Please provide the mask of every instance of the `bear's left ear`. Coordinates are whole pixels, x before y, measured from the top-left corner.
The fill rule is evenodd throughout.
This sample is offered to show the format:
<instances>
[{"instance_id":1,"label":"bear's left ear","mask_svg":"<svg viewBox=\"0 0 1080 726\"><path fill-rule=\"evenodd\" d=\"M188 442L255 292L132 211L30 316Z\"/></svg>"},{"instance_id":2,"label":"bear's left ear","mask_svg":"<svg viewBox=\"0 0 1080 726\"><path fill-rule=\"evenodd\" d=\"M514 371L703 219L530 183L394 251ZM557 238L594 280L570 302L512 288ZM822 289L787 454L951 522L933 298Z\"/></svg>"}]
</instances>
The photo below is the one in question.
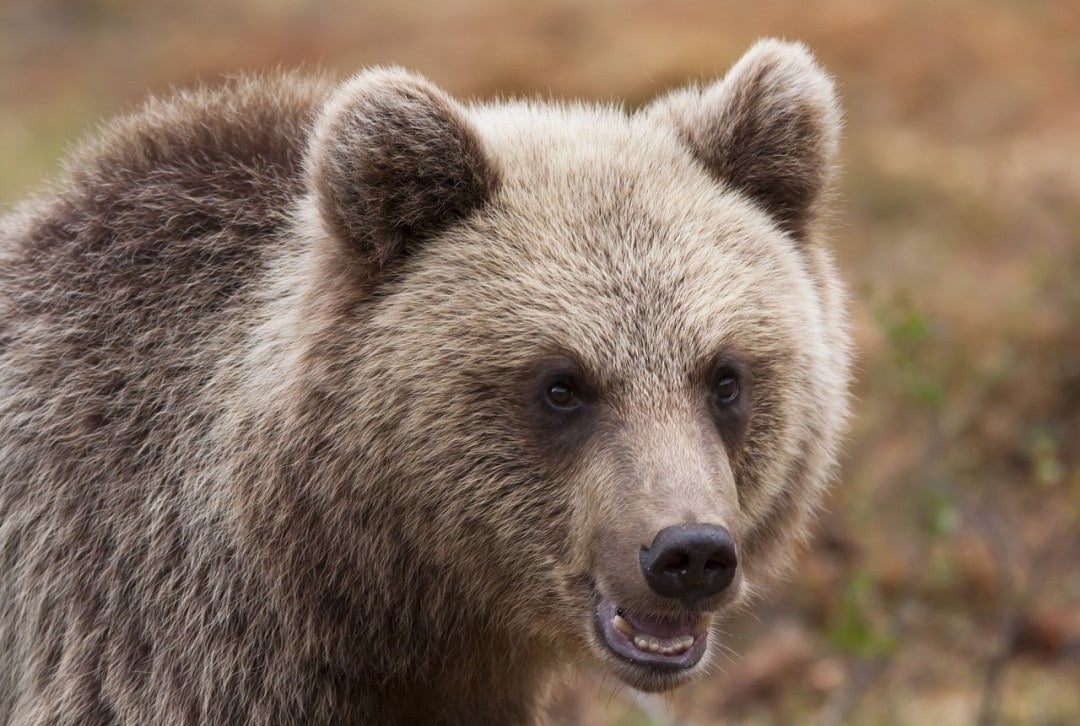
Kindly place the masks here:
<instances>
[{"instance_id":1,"label":"bear's left ear","mask_svg":"<svg viewBox=\"0 0 1080 726\"><path fill-rule=\"evenodd\" d=\"M462 108L452 98L424 78L398 69L377 69L361 73L342 85L326 102L314 128L307 159L308 179L324 224L370 271L377 272L397 257L408 254L413 244L448 227L486 203L496 186L497 176Z\"/></svg>"},{"instance_id":2,"label":"bear's left ear","mask_svg":"<svg viewBox=\"0 0 1080 726\"><path fill-rule=\"evenodd\" d=\"M673 124L680 135L716 178L745 194L768 212L779 225L801 242L806 240L819 213L819 206L830 181L838 144L841 120L833 83L802 44L765 40L754 45L721 80L704 89L682 89L655 101L646 112Z\"/></svg>"}]
</instances>

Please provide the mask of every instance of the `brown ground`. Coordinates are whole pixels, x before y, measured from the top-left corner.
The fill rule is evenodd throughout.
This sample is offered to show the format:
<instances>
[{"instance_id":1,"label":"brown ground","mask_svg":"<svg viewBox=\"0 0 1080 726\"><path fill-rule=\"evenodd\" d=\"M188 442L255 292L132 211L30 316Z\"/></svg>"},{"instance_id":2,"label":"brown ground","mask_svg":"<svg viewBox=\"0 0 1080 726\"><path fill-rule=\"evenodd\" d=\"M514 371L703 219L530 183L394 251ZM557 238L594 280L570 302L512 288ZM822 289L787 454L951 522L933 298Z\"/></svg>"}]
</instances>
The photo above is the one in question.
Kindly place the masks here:
<instances>
[{"instance_id":1,"label":"brown ground","mask_svg":"<svg viewBox=\"0 0 1080 726\"><path fill-rule=\"evenodd\" d=\"M814 545L789 581L750 614L729 623L731 656L717 675L670 696L642 698L587 676L561 690L552 714L563 721L604 724L695 723L1080 723L1080 189L1080 4L1074 0L824 1L733 3L704 0L568 2L333 0L314 7L302 0L0 0L0 206L36 188L54 169L58 156L96 120L137 102L145 94L239 70L304 65L346 73L366 64L397 63L419 70L458 95L533 94L642 101L670 86L722 72L757 36L776 35L805 40L839 79L847 111L842 212L836 221L836 244L853 291L860 357L857 414L842 478Z\"/></svg>"}]
</instances>

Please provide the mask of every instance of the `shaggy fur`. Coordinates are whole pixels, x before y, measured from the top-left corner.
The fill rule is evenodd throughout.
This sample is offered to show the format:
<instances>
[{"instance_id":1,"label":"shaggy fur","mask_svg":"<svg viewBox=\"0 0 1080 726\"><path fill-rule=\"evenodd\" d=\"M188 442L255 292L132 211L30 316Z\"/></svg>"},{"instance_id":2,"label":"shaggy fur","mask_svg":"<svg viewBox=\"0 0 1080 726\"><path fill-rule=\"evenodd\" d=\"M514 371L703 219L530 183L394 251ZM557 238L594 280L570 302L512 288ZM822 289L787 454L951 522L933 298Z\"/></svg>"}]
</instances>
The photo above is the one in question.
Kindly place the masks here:
<instances>
[{"instance_id":1,"label":"shaggy fur","mask_svg":"<svg viewBox=\"0 0 1080 726\"><path fill-rule=\"evenodd\" d=\"M648 613L672 614L677 607L647 590L636 557L660 528L685 521L727 526L740 553L738 582L702 609L729 608L789 560L830 476L845 414L849 350L840 288L818 229L839 126L832 85L800 45L761 42L717 85L672 94L633 116L613 108L532 103L461 106L423 79L394 69L365 72L341 87L291 76L243 81L156 101L112 124L70 160L54 189L0 221L0 721L15 723L516 723L534 717L546 683L568 663L596 662L641 689L664 689L706 671L712 654L684 673L652 674L612 655L592 627L600 593ZM584 405L572 416L555 415L541 400L552 374L577 376ZM718 415L711 391L718 369L740 371L744 403Z\"/></svg>"}]
</instances>

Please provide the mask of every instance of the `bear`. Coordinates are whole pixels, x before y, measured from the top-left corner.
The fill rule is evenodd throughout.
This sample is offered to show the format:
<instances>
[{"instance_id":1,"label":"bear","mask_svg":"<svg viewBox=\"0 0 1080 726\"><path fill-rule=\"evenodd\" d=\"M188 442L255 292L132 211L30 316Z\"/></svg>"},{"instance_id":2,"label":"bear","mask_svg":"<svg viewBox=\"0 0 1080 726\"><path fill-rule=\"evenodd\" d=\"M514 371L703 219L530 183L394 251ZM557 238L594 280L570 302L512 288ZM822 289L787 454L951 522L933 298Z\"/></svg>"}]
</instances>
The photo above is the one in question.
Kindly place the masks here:
<instances>
[{"instance_id":1,"label":"bear","mask_svg":"<svg viewBox=\"0 0 1080 726\"><path fill-rule=\"evenodd\" d=\"M7 723L526 723L542 718L550 685L574 667L596 668L637 689L662 692L700 676L717 662L721 619L789 565L834 474L847 413L851 353L844 292L826 238L841 121L833 82L802 44L764 39L715 82L672 90L640 108L540 100L459 103L422 76L394 67L366 69L343 83L282 72L159 97L105 126L73 152L52 184L5 215L0 225L0 719Z\"/></svg>"}]
</instances>

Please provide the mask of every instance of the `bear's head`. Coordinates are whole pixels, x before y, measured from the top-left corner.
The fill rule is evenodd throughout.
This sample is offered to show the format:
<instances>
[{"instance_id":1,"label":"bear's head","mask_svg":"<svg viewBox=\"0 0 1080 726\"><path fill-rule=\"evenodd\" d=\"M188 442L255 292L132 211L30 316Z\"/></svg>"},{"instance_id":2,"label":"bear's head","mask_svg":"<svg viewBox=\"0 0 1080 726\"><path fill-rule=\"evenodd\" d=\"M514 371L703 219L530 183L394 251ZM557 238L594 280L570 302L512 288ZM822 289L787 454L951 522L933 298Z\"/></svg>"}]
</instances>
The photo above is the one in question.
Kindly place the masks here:
<instances>
[{"instance_id":1,"label":"bear's head","mask_svg":"<svg viewBox=\"0 0 1080 726\"><path fill-rule=\"evenodd\" d=\"M424 79L393 68L364 72L346 84L323 106L306 160L310 187L305 214L315 250L302 324L311 341L304 365L319 367L323 398L342 412L329 422L339 453L323 452L340 488L322 497L349 511L355 559L389 558L390 577L437 611L422 629L479 623L544 662L592 657L639 689L664 690L704 670L717 648L713 616L738 603L790 560L831 474L847 408L848 346L842 291L819 233L841 125L831 82L801 45L766 40L753 47L723 79L707 87L679 90L630 115L618 108L533 102L460 105ZM392 588L357 577L357 587Z\"/></svg>"}]
</instances>

